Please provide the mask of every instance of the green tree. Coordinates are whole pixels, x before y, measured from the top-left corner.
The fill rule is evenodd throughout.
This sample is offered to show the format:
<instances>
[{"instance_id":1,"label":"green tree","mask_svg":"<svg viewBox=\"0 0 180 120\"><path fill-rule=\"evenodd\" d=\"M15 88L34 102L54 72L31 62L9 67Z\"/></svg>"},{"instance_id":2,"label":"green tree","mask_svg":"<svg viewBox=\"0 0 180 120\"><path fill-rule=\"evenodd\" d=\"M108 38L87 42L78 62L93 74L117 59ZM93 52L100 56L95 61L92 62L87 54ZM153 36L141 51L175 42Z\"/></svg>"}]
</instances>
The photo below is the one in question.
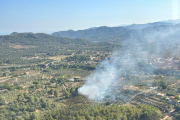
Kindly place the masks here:
<instances>
[{"instance_id":1,"label":"green tree","mask_svg":"<svg viewBox=\"0 0 180 120\"><path fill-rule=\"evenodd\" d=\"M2 76L5 77L6 75L6 73L3 73Z\"/></svg>"},{"instance_id":2,"label":"green tree","mask_svg":"<svg viewBox=\"0 0 180 120\"><path fill-rule=\"evenodd\" d=\"M54 92L54 96L57 97L58 97L58 91L56 89Z\"/></svg>"},{"instance_id":3,"label":"green tree","mask_svg":"<svg viewBox=\"0 0 180 120\"><path fill-rule=\"evenodd\" d=\"M0 97L0 105L5 105L6 103L4 98Z\"/></svg>"},{"instance_id":4,"label":"green tree","mask_svg":"<svg viewBox=\"0 0 180 120\"><path fill-rule=\"evenodd\" d=\"M50 115L49 120L53 120L55 119L51 116Z\"/></svg>"},{"instance_id":5,"label":"green tree","mask_svg":"<svg viewBox=\"0 0 180 120\"><path fill-rule=\"evenodd\" d=\"M40 116L37 112L33 112L30 118L32 119L30 120L40 120Z\"/></svg>"},{"instance_id":6,"label":"green tree","mask_svg":"<svg viewBox=\"0 0 180 120\"><path fill-rule=\"evenodd\" d=\"M30 119L30 115L26 110L23 116L23 117L25 120L29 120Z\"/></svg>"},{"instance_id":7,"label":"green tree","mask_svg":"<svg viewBox=\"0 0 180 120\"><path fill-rule=\"evenodd\" d=\"M16 69L16 67L11 67L10 69L11 71L15 71Z\"/></svg>"},{"instance_id":8,"label":"green tree","mask_svg":"<svg viewBox=\"0 0 180 120\"><path fill-rule=\"evenodd\" d=\"M38 81L34 81L33 84L37 84L36 85L40 83Z\"/></svg>"},{"instance_id":9,"label":"green tree","mask_svg":"<svg viewBox=\"0 0 180 120\"><path fill-rule=\"evenodd\" d=\"M167 82L167 81L163 79L160 81L160 87L161 85L162 89L167 89L167 85L168 87Z\"/></svg>"},{"instance_id":10,"label":"green tree","mask_svg":"<svg viewBox=\"0 0 180 120\"><path fill-rule=\"evenodd\" d=\"M34 103L34 96L30 96L29 98L29 102Z\"/></svg>"},{"instance_id":11,"label":"green tree","mask_svg":"<svg viewBox=\"0 0 180 120\"><path fill-rule=\"evenodd\" d=\"M54 93L54 89L51 89L49 92L50 95L53 95Z\"/></svg>"},{"instance_id":12,"label":"green tree","mask_svg":"<svg viewBox=\"0 0 180 120\"><path fill-rule=\"evenodd\" d=\"M65 92L65 97L68 98L70 97L70 91L69 93L66 89Z\"/></svg>"},{"instance_id":13,"label":"green tree","mask_svg":"<svg viewBox=\"0 0 180 120\"><path fill-rule=\"evenodd\" d=\"M20 102L24 101L24 95L21 93L22 94L18 95L17 101Z\"/></svg>"},{"instance_id":14,"label":"green tree","mask_svg":"<svg viewBox=\"0 0 180 120\"><path fill-rule=\"evenodd\" d=\"M39 97L35 96L34 101L38 103L39 101Z\"/></svg>"}]
</instances>

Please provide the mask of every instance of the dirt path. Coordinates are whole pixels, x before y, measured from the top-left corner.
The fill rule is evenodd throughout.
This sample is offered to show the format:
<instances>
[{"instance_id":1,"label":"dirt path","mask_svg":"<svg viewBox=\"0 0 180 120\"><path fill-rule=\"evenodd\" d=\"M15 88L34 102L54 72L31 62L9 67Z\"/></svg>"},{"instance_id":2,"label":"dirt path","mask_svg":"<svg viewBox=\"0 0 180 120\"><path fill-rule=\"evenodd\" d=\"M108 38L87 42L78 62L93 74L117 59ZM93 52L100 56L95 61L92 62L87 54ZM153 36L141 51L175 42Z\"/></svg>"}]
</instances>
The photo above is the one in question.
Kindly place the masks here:
<instances>
[{"instance_id":1,"label":"dirt path","mask_svg":"<svg viewBox=\"0 0 180 120\"><path fill-rule=\"evenodd\" d=\"M12 78L6 78L8 79L4 79L0 81L0 83L3 82L7 81L8 80Z\"/></svg>"},{"instance_id":2,"label":"dirt path","mask_svg":"<svg viewBox=\"0 0 180 120\"><path fill-rule=\"evenodd\" d=\"M150 89L145 91L140 92L137 94L136 94L130 98L127 104L129 104L131 101L133 99L137 96L141 94L147 93L153 90L155 90L155 87L154 89Z\"/></svg>"},{"instance_id":3,"label":"dirt path","mask_svg":"<svg viewBox=\"0 0 180 120\"><path fill-rule=\"evenodd\" d=\"M169 118L170 116L171 118L171 114L176 110L175 109L171 110L168 114L169 115L167 115L162 119L160 120L165 120Z\"/></svg>"}]
</instances>

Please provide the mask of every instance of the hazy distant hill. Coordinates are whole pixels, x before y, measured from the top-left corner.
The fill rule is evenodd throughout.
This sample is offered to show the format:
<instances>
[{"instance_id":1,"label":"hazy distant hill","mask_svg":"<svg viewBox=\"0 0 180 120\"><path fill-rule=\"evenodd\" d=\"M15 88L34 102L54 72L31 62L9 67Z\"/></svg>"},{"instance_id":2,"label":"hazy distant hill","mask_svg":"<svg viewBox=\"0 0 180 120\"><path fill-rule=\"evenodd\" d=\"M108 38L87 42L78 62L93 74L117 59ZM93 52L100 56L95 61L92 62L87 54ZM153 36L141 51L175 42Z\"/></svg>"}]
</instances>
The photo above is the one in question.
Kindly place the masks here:
<instances>
[{"instance_id":1,"label":"hazy distant hill","mask_svg":"<svg viewBox=\"0 0 180 120\"><path fill-rule=\"evenodd\" d=\"M90 42L80 39L72 39L68 38L56 37L43 33L35 33L37 34L31 33L17 33L15 32L9 35L4 35L0 36L0 43L17 43L27 45L34 45L39 46L46 45L50 46L48 45L52 45L69 44L82 44L80 45L84 44L84 45L89 43Z\"/></svg>"},{"instance_id":2,"label":"hazy distant hill","mask_svg":"<svg viewBox=\"0 0 180 120\"><path fill-rule=\"evenodd\" d=\"M116 41L121 40L132 35L133 31L134 30L130 30L124 27L111 27L101 26L103 27L98 27L96 28L83 30L73 31L74 30L62 31L57 32L50 34L53 36L65 37L72 38L82 38L89 41L96 41L100 42L105 41L114 41L114 40Z\"/></svg>"},{"instance_id":3,"label":"hazy distant hill","mask_svg":"<svg viewBox=\"0 0 180 120\"><path fill-rule=\"evenodd\" d=\"M180 28L180 24L175 24L177 25L162 25L150 27L145 28L141 30L141 34L139 35L146 35L144 34L148 35L147 34L149 35L161 33L164 34L162 33L166 34L166 36L170 35L166 33L169 33L174 36L179 36Z\"/></svg>"},{"instance_id":4,"label":"hazy distant hill","mask_svg":"<svg viewBox=\"0 0 180 120\"><path fill-rule=\"evenodd\" d=\"M147 33L151 33L158 30L159 32L162 31L167 30L171 28L177 28L175 27L179 25L178 24L174 24L179 22L179 20L174 21L172 20L168 21L158 22L143 24L135 24L127 26L121 27L123 26L117 27L108 27L104 26L100 27L96 27L88 29L75 31L72 30L55 32L50 35L55 36L61 37L76 38L80 38L84 39L88 41L99 42L104 42L117 43L115 44L121 43L121 41L129 39L133 39L137 38L142 37L143 34Z\"/></svg>"},{"instance_id":5,"label":"hazy distant hill","mask_svg":"<svg viewBox=\"0 0 180 120\"><path fill-rule=\"evenodd\" d=\"M175 19L177 20L165 20L160 22L162 22L175 24L179 24L180 23L180 19Z\"/></svg>"},{"instance_id":6,"label":"hazy distant hill","mask_svg":"<svg viewBox=\"0 0 180 120\"><path fill-rule=\"evenodd\" d=\"M139 24L125 25L120 25L123 26L126 28L131 29L142 29L147 27L151 27L163 25L172 25L179 24L180 22L180 20L178 19L176 20L167 20L156 22L151 23ZM118 27L120 27L119 25Z\"/></svg>"},{"instance_id":7,"label":"hazy distant hill","mask_svg":"<svg viewBox=\"0 0 180 120\"><path fill-rule=\"evenodd\" d=\"M173 23L163 22L154 22L154 23L140 24L134 24L127 26L125 26L125 28L132 29L142 29L148 27L158 26L163 25L173 25Z\"/></svg>"},{"instance_id":8,"label":"hazy distant hill","mask_svg":"<svg viewBox=\"0 0 180 120\"><path fill-rule=\"evenodd\" d=\"M106 42L103 42L93 43L89 41L79 38L74 39L65 37L60 37L52 36L48 34L42 33L35 33L37 34L31 33L20 33L14 32L9 35L1 35L0 38L0 45L3 44L7 43L10 44L27 45L31 45L45 48L46 47L50 47L57 48L61 47L61 46L66 48L67 49L71 49L75 47L76 46L81 46L76 48L80 49L82 46L82 48L86 48L83 46L90 47L102 46L106 47L115 46Z\"/></svg>"}]
</instances>

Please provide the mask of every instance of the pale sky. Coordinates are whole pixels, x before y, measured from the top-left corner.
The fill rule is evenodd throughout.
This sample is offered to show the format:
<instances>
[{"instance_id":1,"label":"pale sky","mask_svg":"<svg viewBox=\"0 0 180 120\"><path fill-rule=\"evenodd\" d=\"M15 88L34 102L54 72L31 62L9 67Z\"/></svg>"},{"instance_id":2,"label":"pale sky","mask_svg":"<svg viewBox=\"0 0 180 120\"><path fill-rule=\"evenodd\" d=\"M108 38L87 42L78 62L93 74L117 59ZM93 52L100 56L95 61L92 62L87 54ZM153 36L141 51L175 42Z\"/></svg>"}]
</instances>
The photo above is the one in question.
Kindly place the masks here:
<instances>
[{"instance_id":1,"label":"pale sky","mask_svg":"<svg viewBox=\"0 0 180 120\"><path fill-rule=\"evenodd\" d=\"M179 6L180 0L121 0L0 0L0 35L9 34L13 32L42 32L50 34L50 33L60 31L67 30L71 29L76 30L86 29L91 27L108 26L118 26L124 24L130 24L137 23L135 24L144 23L162 21L162 20L179 19L180 17Z\"/></svg>"}]
</instances>

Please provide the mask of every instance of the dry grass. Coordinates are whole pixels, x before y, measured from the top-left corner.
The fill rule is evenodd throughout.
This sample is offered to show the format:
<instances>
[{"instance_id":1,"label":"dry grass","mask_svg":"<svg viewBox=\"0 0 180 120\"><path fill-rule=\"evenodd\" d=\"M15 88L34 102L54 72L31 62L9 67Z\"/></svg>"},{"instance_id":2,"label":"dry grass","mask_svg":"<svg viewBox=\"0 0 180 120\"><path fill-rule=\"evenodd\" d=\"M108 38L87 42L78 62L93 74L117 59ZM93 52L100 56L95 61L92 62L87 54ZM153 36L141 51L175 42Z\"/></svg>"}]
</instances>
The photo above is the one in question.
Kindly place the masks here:
<instances>
[{"instance_id":1,"label":"dry grass","mask_svg":"<svg viewBox=\"0 0 180 120\"><path fill-rule=\"evenodd\" d=\"M68 55L58 55L58 56L49 57L49 59L53 59L53 60L61 60L62 58L65 58L68 57ZM69 55L70 56L70 55Z\"/></svg>"},{"instance_id":2,"label":"dry grass","mask_svg":"<svg viewBox=\"0 0 180 120\"><path fill-rule=\"evenodd\" d=\"M11 76L8 76L4 77L0 77L0 80L3 79L9 78Z\"/></svg>"},{"instance_id":3,"label":"dry grass","mask_svg":"<svg viewBox=\"0 0 180 120\"><path fill-rule=\"evenodd\" d=\"M124 85L123 88L125 90L131 90L140 91L142 90L137 87L130 85Z\"/></svg>"},{"instance_id":4,"label":"dry grass","mask_svg":"<svg viewBox=\"0 0 180 120\"><path fill-rule=\"evenodd\" d=\"M37 46L24 45L22 45L10 44L9 47L17 49L27 48L25 49L29 48L33 48Z\"/></svg>"},{"instance_id":5,"label":"dry grass","mask_svg":"<svg viewBox=\"0 0 180 120\"><path fill-rule=\"evenodd\" d=\"M36 109L35 113L36 111L37 113L41 110Z\"/></svg>"}]
</instances>

